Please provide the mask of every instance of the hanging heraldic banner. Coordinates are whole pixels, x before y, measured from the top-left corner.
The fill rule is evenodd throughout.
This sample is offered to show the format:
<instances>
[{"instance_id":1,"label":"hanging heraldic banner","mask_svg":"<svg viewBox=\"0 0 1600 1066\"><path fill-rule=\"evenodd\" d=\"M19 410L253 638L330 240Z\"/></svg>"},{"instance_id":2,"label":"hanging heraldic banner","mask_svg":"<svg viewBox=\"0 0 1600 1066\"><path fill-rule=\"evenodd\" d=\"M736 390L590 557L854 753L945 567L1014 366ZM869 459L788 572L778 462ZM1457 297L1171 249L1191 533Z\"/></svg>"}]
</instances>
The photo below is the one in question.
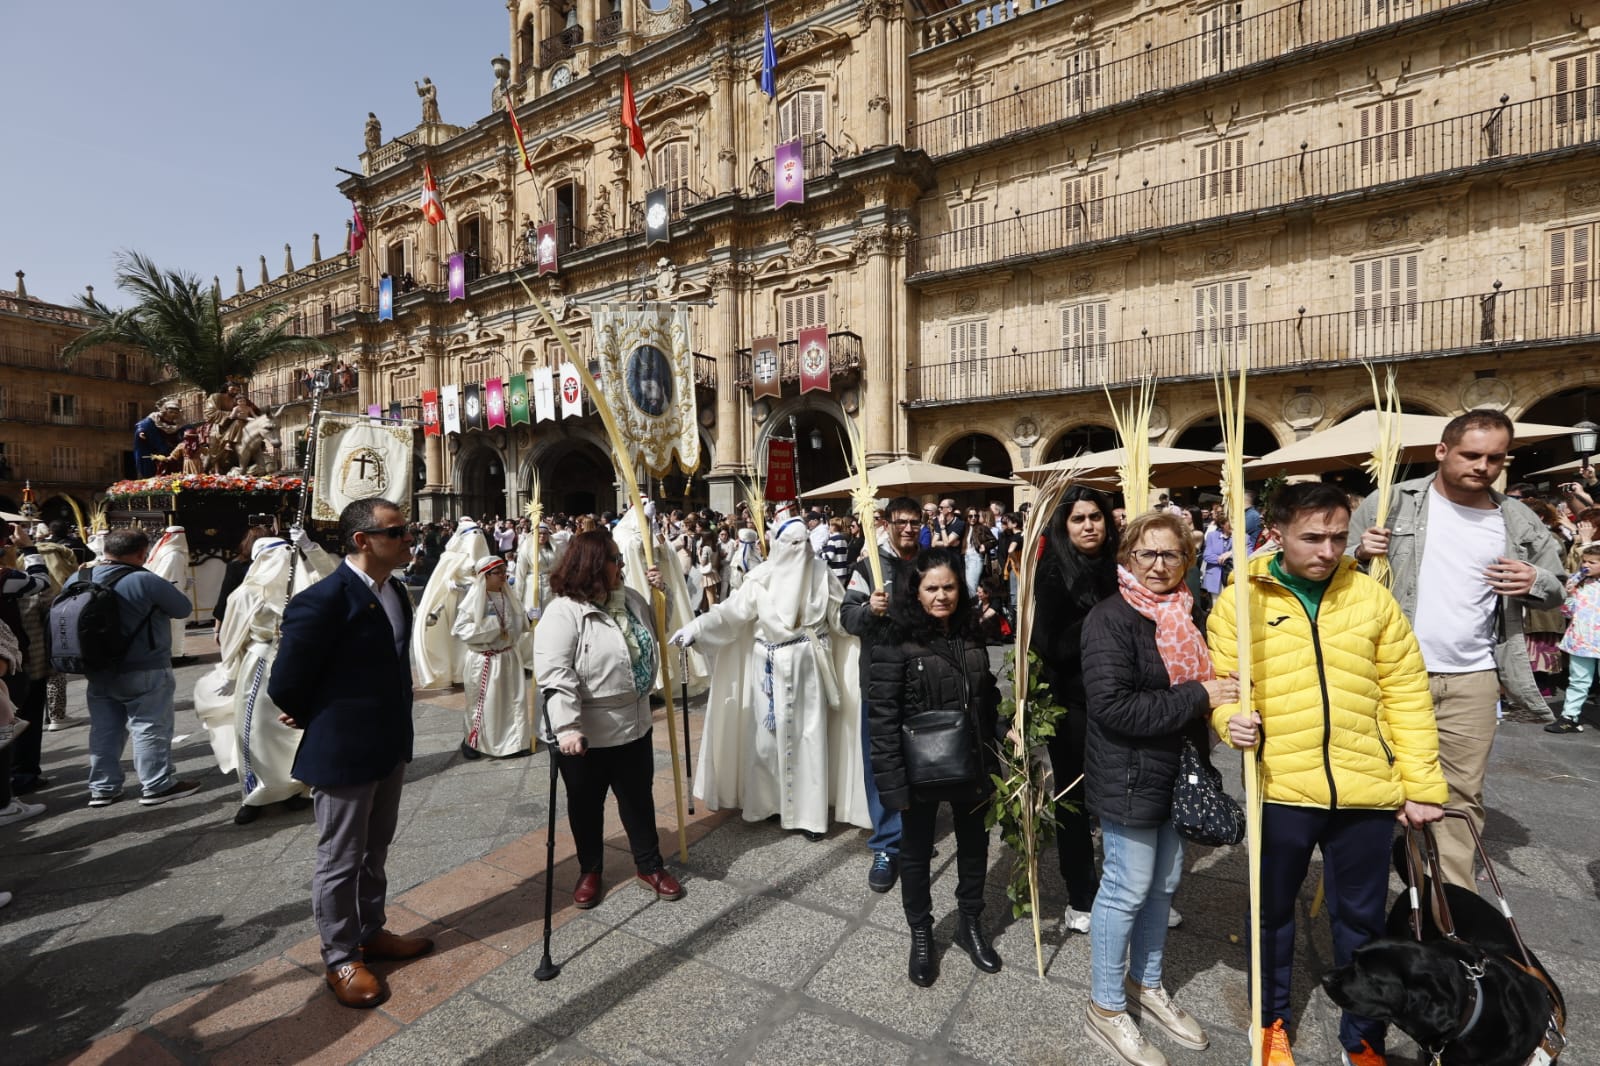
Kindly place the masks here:
<instances>
[{"instance_id":1,"label":"hanging heraldic banner","mask_svg":"<svg viewBox=\"0 0 1600 1066\"><path fill-rule=\"evenodd\" d=\"M752 398L777 397L781 396L780 353L778 341L774 335L755 339L752 346L752 363L751 376Z\"/></svg>"},{"instance_id":2,"label":"hanging heraldic banner","mask_svg":"<svg viewBox=\"0 0 1600 1066\"><path fill-rule=\"evenodd\" d=\"M578 417L582 415L581 394L581 383L575 366L569 362L563 362L560 367L559 378L562 417Z\"/></svg>"},{"instance_id":3,"label":"hanging heraldic banner","mask_svg":"<svg viewBox=\"0 0 1600 1066\"><path fill-rule=\"evenodd\" d=\"M798 351L800 390L802 394L814 390L831 391L831 374L827 325L821 325L802 330L798 336Z\"/></svg>"},{"instance_id":4,"label":"hanging heraldic banner","mask_svg":"<svg viewBox=\"0 0 1600 1066\"><path fill-rule=\"evenodd\" d=\"M695 471L700 459L697 401L693 378L688 309L681 305L654 303L641 307L625 305L598 305L592 309L595 346L599 361L598 388L612 403L621 431L636 459L642 458L648 470L660 477L671 469L675 456L681 470Z\"/></svg>"},{"instance_id":5,"label":"hanging heraldic banner","mask_svg":"<svg viewBox=\"0 0 1600 1066\"><path fill-rule=\"evenodd\" d=\"M448 259L448 301L464 300L466 296L466 287L464 253L457 252L450 255Z\"/></svg>"},{"instance_id":6,"label":"hanging heraldic banner","mask_svg":"<svg viewBox=\"0 0 1600 1066\"><path fill-rule=\"evenodd\" d=\"M440 408L437 390L424 390L422 397L424 432L426 436L440 436Z\"/></svg>"},{"instance_id":7,"label":"hanging heraldic banner","mask_svg":"<svg viewBox=\"0 0 1600 1066\"><path fill-rule=\"evenodd\" d=\"M666 188L649 191L646 196L645 213L646 247L670 239L668 197Z\"/></svg>"},{"instance_id":8,"label":"hanging heraldic banner","mask_svg":"<svg viewBox=\"0 0 1600 1066\"><path fill-rule=\"evenodd\" d=\"M554 420L556 416L555 405L555 385L553 368L541 367L534 370L532 380L536 420L541 422Z\"/></svg>"},{"instance_id":9,"label":"hanging heraldic banner","mask_svg":"<svg viewBox=\"0 0 1600 1066\"><path fill-rule=\"evenodd\" d=\"M537 273L541 275L558 272L558 249L555 223L551 222L537 226L536 234Z\"/></svg>"},{"instance_id":10,"label":"hanging heraldic banner","mask_svg":"<svg viewBox=\"0 0 1600 1066\"><path fill-rule=\"evenodd\" d=\"M337 521L345 506L354 501L382 496L399 504L409 518L412 487L413 429L410 425L372 424L330 419L320 422L311 518L324 521Z\"/></svg>"},{"instance_id":11,"label":"hanging heraldic banner","mask_svg":"<svg viewBox=\"0 0 1600 1066\"><path fill-rule=\"evenodd\" d=\"M380 321L393 320L394 316L393 299L393 278L385 276L380 280L379 293L378 317Z\"/></svg>"},{"instance_id":12,"label":"hanging heraldic banner","mask_svg":"<svg viewBox=\"0 0 1600 1066\"><path fill-rule=\"evenodd\" d=\"M462 406L463 410L463 422L466 429L484 429L482 398L479 384L473 383L465 386Z\"/></svg>"},{"instance_id":13,"label":"hanging heraldic banner","mask_svg":"<svg viewBox=\"0 0 1600 1066\"><path fill-rule=\"evenodd\" d=\"M507 392L510 415L509 421L513 425L530 423L528 384L526 376L522 374L512 376L510 380Z\"/></svg>"},{"instance_id":14,"label":"hanging heraldic banner","mask_svg":"<svg viewBox=\"0 0 1600 1066\"><path fill-rule=\"evenodd\" d=\"M445 433L460 433L462 429L460 417L459 386L452 384L442 386L440 392L443 429Z\"/></svg>"},{"instance_id":15,"label":"hanging heraldic banner","mask_svg":"<svg viewBox=\"0 0 1600 1066\"><path fill-rule=\"evenodd\" d=\"M797 138L776 146L775 157L774 202L777 209L788 203L804 203L804 182L803 139Z\"/></svg>"}]
</instances>

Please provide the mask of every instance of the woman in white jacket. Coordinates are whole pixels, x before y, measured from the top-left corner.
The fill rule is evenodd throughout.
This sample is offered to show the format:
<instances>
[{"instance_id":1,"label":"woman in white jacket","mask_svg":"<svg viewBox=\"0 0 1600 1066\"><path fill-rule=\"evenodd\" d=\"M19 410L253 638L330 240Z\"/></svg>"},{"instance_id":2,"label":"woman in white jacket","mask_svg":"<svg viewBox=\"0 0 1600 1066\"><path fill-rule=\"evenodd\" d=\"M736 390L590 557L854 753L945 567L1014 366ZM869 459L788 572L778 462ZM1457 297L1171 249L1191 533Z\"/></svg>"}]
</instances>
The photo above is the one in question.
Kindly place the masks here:
<instances>
[{"instance_id":1,"label":"woman in white jacket","mask_svg":"<svg viewBox=\"0 0 1600 1066\"><path fill-rule=\"evenodd\" d=\"M653 790L654 761L649 700L662 650L649 603L623 583L623 556L608 532L592 531L575 535L549 579L553 596L535 631L535 674L544 696L545 719L541 730L559 747L558 766L566 788L568 813L580 867L573 905L588 909L601 901L604 848L604 806L607 793L614 792L639 879L663 900L679 900L684 891L664 865L659 846ZM660 572L653 567L646 574L651 588L664 587Z\"/></svg>"}]
</instances>

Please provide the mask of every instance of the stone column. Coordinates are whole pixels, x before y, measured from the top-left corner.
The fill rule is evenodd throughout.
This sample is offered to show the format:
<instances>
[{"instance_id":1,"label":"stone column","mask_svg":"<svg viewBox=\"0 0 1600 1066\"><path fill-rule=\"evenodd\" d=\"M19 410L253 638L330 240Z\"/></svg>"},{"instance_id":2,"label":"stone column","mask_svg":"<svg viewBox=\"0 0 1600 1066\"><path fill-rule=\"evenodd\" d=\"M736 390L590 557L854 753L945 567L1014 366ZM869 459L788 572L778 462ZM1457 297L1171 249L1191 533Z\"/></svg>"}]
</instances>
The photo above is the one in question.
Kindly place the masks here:
<instances>
[{"instance_id":1,"label":"stone column","mask_svg":"<svg viewBox=\"0 0 1600 1066\"><path fill-rule=\"evenodd\" d=\"M425 482L426 492L436 492L449 483L445 465L444 440L441 427L441 435L425 436L424 450L426 477ZM422 390L438 390L442 380L442 341L430 339L426 343L422 353L420 376Z\"/></svg>"},{"instance_id":2,"label":"stone column","mask_svg":"<svg viewBox=\"0 0 1600 1066\"><path fill-rule=\"evenodd\" d=\"M715 305L710 311L710 350L717 362L716 421L713 437L716 443L715 461L710 470L711 480L719 478L730 480L748 472L744 441L744 427L739 413L738 388L735 383L741 307L739 288L740 276L734 263L722 262L711 267L710 277Z\"/></svg>"},{"instance_id":3,"label":"stone column","mask_svg":"<svg viewBox=\"0 0 1600 1066\"><path fill-rule=\"evenodd\" d=\"M738 157L736 146L737 127L733 88L740 66L732 55L724 53L712 63L712 73L716 83L716 116L717 130L715 141L719 144L716 191L718 195L731 193L737 185L736 161Z\"/></svg>"},{"instance_id":4,"label":"stone column","mask_svg":"<svg viewBox=\"0 0 1600 1066\"><path fill-rule=\"evenodd\" d=\"M897 401L901 390L899 384L900 362L895 357L898 332L895 328L895 315L902 302L895 300L892 255L896 239L889 225L881 223L860 228L854 240L858 257L863 259L863 307L867 310L862 323L862 432L869 466L895 459L897 455Z\"/></svg>"},{"instance_id":5,"label":"stone column","mask_svg":"<svg viewBox=\"0 0 1600 1066\"><path fill-rule=\"evenodd\" d=\"M870 94L867 101L866 146L870 148L882 147L890 143L891 80L892 58L888 50L888 36L887 23L891 9L900 6L892 0L863 0L857 12L859 20L867 28L867 40L862 55L867 66L865 82Z\"/></svg>"}]
</instances>

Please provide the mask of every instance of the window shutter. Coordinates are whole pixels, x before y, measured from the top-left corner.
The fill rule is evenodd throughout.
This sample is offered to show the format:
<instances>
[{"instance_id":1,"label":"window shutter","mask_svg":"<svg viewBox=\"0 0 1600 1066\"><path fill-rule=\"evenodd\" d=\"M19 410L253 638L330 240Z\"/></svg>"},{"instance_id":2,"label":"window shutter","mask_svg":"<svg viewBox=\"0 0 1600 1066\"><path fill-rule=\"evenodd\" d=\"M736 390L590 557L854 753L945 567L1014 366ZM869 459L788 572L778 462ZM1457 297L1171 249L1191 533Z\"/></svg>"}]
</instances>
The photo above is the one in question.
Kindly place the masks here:
<instances>
[{"instance_id":1,"label":"window shutter","mask_svg":"<svg viewBox=\"0 0 1600 1066\"><path fill-rule=\"evenodd\" d=\"M1404 257L1404 288L1403 292L1405 308L1405 317L1407 321L1412 322L1416 320L1418 312L1419 285L1418 256L1413 254Z\"/></svg>"},{"instance_id":2,"label":"window shutter","mask_svg":"<svg viewBox=\"0 0 1600 1066\"><path fill-rule=\"evenodd\" d=\"M1550 291L1549 303L1557 305L1564 303L1566 294L1565 287L1568 279L1567 264L1568 241L1569 231L1563 229L1551 231L1549 237L1548 270L1547 278Z\"/></svg>"},{"instance_id":3,"label":"window shutter","mask_svg":"<svg viewBox=\"0 0 1600 1066\"><path fill-rule=\"evenodd\" d=\"M1591 226L1585 225L1577 227L1572 231L1570 265L1571 298L1575 301L1584 301L1587 296L1587 284L1590 271L1591 247Z\"/></svg>"},{"instance_id":4,"label":"window shutter","mask_svg":"<svg viewBox=\"0 0 1600 1066\"><path fill-rule=\"evenodd\" d=\"M1366 324L1367 300L1367 276L1369 264L1365 263L1355 263L1353 267L1353 304L1355 327L1362 330Z\"/></svg>"}]
</instances>

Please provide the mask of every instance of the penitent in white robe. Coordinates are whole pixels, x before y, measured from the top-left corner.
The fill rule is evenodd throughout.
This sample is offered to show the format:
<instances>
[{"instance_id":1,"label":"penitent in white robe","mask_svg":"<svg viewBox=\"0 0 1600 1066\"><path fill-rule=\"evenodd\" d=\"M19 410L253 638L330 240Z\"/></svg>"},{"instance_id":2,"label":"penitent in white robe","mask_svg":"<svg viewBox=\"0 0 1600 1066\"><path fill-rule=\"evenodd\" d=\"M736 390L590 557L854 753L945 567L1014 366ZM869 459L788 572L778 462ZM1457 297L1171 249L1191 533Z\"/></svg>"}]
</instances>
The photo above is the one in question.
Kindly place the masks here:
<instances>
[{"instance_id":1,"label":"penitent in white robe","mask_svg":"<svg viewBox=\"0 0 1600 1066\"><path fill-rule=\"evenodd\" d=\"M195 584L186 534L181 527L169 527L152 548L146 563L146 570L174 585L194 606ZM178 658L185 655L185 632L188 618L172 618L169 622L171 629L171 656Z\"/></svg>"},{"instance_id":2,"label":"penitent in white robe","mask_svg":"<svg viewBox=\"0 0 1600 1066\"><path fill-rule=\"evenodd\" d=\"M663 579L667 604L665 633L669 634L689 624L694 617L689 601L688 586L678 554L657 537L653 543L654 559ZM613 529L613 537L624 560L623 582L654 606L653 591L648 583L643 545L635 512L630 509ZM704 658L694 647L687 650L689 694L694 695L706 691L710 670ZM683 656L673 649L670 667L675 702L680 698L683 681ZM659 665L654 691L659 694L664 690L662 667Z\"/></svg>"},{"instance_id":3,"label":"penitent in white robe","mask_svg":"<svg viewBox=\"0 0 1600 1066\"><path fill-rule=\"evenodd\" d=\"M531 624L512 591L488 592L481 577L475 578L475 586L467 593L451 631L466 649L464 682L466 698L465 743L479 752L501 758L531 749L532 737L527 685L520 645Z\"/></svg>"},{"instance_id":4,"label":"penitent in white robe","mask_svg":"<svg viewBox=\"0 0 1600 1066\"><path fill-rule=\"evenodd\" d=\"M290 585L290 560L296 549L281 540L259 550L242 584L230 595L219 639L222 657L219 665L196 683L195 710L207 730L221 770L239 774L243 805L262 806L308 793L308 788L290 776L302 732L278 721L279 710L267 695L267 683L277 651L279 631ZM333 572L338 562L313 542L307 541L293 568L293 590L296 595Z\"/></svg>"},{"instance_id":5,"label":"penitent in white robe","mask_svg":"<svg viewBox=\"0 0 1600 1066\"><path fill-rule=\"evenodd\" d=\"M777 813L782 827L820 833L828 831L830 805L838 822L871 828L865 792L860 726L859 643L838 624L843 588L825 572L826 592L804 613L805 623L795 629L772 617L770 580L798 580L799 576L763 563L750 572L731 597L694 621L696 642L713 648L714 666L693 793L711 809L740 808L745 821L759 821Z\"/></svg>"},{"instance_id":6,"label":"penitent in white robe","mask_svg":"<svg viewBox=\"0 0 1600 1066\"><path fill-rule=\"evenodd\" d=\"M463 597L474 579L477 563L490 554L485 535L476 524L463 524L451 537L427 583L415 613L411 642L415 687L419 689L443 689L462 682L465 665L465 647L450 635Z\"/></svg>"}]
</instances>

